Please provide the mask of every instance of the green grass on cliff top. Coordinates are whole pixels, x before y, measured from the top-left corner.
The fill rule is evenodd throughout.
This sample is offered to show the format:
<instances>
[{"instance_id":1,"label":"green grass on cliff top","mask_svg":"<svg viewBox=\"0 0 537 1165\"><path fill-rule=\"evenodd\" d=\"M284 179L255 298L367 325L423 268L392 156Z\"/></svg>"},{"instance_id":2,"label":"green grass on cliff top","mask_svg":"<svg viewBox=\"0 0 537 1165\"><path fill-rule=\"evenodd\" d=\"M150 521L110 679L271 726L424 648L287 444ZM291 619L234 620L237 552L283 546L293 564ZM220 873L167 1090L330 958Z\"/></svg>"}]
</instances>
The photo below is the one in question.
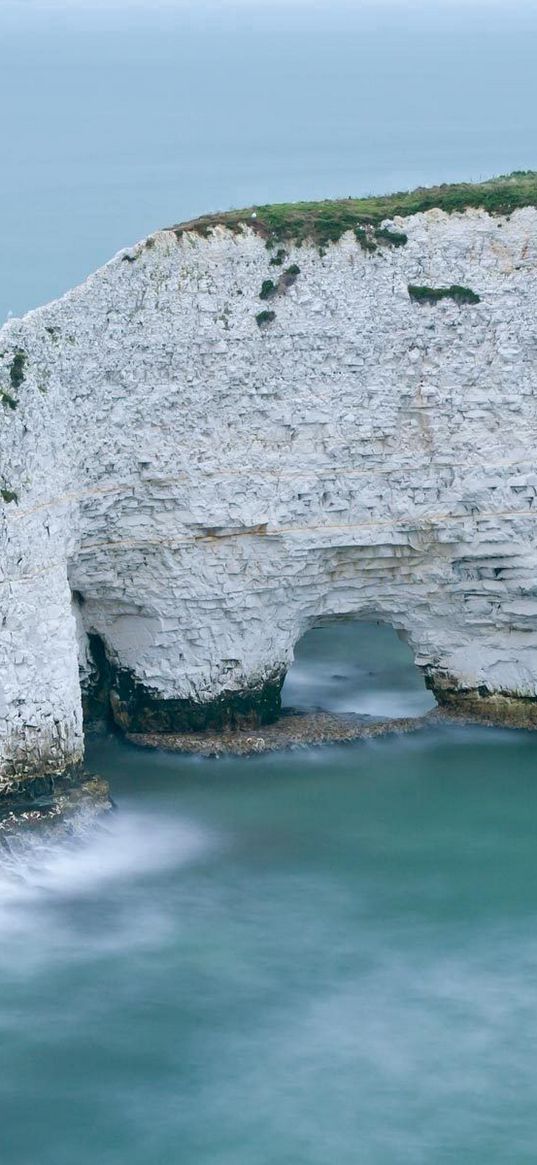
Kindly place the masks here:
<instances>
[{"instance_id":1,"label":"green grass on cliff top","mask_svg":"<svg viewBox=\"0 0 537 1165\"><path fill-rule=\"evenodd\" d=\"M268 240L273 242L290 241L301 242L308 238L321 247L338 240L344 232L362 223L380 224L383 220L401 216L405 217L437 207L448 213L464 211L469 208L482 208L494 215L507 215L519 207L537 206L537 171L517 171L479 184L462 183L417 189L413 191L356 199L352 198L329 201L288 203L258 206L208 215L173 227L179 237L185 231L192 231L205 236L216 225L224 225L237 232L243 224L247 224Z\"/></svg>"}]
</instances>

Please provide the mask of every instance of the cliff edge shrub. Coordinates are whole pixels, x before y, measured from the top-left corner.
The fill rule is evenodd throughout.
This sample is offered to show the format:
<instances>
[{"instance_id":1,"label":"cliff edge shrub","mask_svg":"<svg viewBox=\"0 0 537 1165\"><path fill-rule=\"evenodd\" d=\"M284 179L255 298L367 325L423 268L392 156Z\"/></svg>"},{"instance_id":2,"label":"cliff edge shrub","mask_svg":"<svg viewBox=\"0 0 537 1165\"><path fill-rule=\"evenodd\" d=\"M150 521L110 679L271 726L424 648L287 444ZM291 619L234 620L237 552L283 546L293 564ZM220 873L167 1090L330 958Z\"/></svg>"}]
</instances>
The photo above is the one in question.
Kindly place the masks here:
<instances>
[{"instance_id":1,"label":"cliff edge shrub","mask_svg":"<svg viewBox=\"0 0 537 1165\"><path fill-rule=\"evenodd\" d=\"M408 284L408 292L411 299L418 303L430 303L434 304L444 299L449 298L460 304L476 304L480 302L480 296L475 293L470 289L459 285L451 285L450 287L438 288Z\"/></svg>"},{"instance_id":2,"label":"cliff edge shrub","mask_svg":"<svg viewBox=\"0 0 537 1165\"><path fill-rule=\"evenodd\" d=\"M409 192L400 192L389 195L316 202L301 202L266 205L205 216L170 228L180 239L186 230L206 236L211 227L221 224L238 234L247 226L263 237L271 246L293 240L297 245L308 239L323 249L331 242L337 242L346 231L367 226L379 228L384 221L399 217L406 217L436 208L450 214L473 209L482 209L493 215L509 215L518 208L529 206L537 207L537 171L518 171L477 184L465 183L418 188ZM403 245L403 232L384 228L391 236L380 234L380 238L395 245ZM395 235L400 235L400 242L395 241Z\"/></svg>"},{"instance_id":3,"label":"cliff edge shrub","mask_svg":"<svg viewBox=\"0 0 537 1165\"><path fill-rule=\"evenodd\" d=\"M264 310L256 315L256 321L259 327L263 327L264 325L268 324L274 320L276 313L273 311L268 310Z\"/></svg>"}]
</instances>

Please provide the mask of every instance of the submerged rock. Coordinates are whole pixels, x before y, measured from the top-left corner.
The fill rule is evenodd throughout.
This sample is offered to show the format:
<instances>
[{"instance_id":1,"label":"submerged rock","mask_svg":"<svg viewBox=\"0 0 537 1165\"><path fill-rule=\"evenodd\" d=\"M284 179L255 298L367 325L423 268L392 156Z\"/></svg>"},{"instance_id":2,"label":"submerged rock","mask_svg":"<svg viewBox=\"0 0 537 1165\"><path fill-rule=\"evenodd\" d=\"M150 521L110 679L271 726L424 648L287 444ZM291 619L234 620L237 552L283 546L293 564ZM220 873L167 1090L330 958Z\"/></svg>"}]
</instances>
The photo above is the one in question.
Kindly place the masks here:
<instances>
[{"instance_id":1,"label":"submerged rock","mask_svg":"<svg viewBox=\"0 0 537 1165\"><path fill-rule=\"evenodd\" d=\"M387 720L380 720L349 713L307 712L292 712L284 714L279 721L255 733L250 731L163 734L152 733L138 734L127 733L127 739L138 746L210 757L227 755L244 756L292 748L364 740L394 733L406 733L418 730L431 720L431 714L416 718L407 717Z\"/></svg>"},{"instance_id":2,"label":"submerged rock","mask_svg":"<svg viewBox=\"0 0 537 1165\"><path fill-rule=\"evenodd\" d=\"M437 707L421 716L378 719L351 713L293 712L286 714L277 722L254 734L248 731L162 734L158 733L127 734L127 739L136 746L208 757L217 757L226 755L245 756L293 748L318 746L333 743L347 743L390 735L416 732L440 724L498 726L516 728L537 729L537 722L529 717L526 723L518 723L515 716L511 721L492 715L489 707L488 714L482 706L475 711L470 703L459 707Z\"/></svg>"}]
</instances>

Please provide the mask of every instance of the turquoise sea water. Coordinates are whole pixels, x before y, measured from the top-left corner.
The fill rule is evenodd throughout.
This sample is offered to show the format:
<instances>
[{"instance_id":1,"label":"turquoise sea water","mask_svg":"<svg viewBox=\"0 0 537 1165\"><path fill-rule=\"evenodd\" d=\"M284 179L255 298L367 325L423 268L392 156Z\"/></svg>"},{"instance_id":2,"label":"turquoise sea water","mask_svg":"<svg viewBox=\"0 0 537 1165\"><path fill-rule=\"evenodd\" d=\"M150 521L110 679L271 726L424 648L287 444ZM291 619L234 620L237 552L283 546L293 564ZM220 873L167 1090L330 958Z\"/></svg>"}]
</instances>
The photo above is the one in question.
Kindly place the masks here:
<instances>
[{"instance_id":1,"label":"turquoise sea water","mask_svg":"<svg viewBox=\"0 0 537 1165\"><path fill-rule=\"evenodd\" d=\"M98 830L71 843L44 848L38 837L13 856L0 875L0 1094L2 1162L10 1165L293 1165L418 1165L534 1163L537 1154L535 1053L537 1046L537 879L535 745L532 735L472 728L434 728L415 735L238 760L201 760L136 750L113 738L101 738L90 747L89 762L111 780L118 811ZM392 711L424 696L404 648L383 629L374 659L375 628L347 627L345 652L333 646L343 706L388 700ZM331 652L313 635L291 684L295 701L311 707L320 701Z\"/></svg>"},{"instance_id":2,"label":"turquoise sea water","mask_svg":"<svg viewBox=\"0 0 537 1165\"><path fill-rule=\"evenodd\" d=\"M537 1048L537 791L534 737L523 733L437 727L416 735L242 760L202 761L134 750L113 737L92 742L87 760L111 782L118 809L96 832L50 847L36 837L0 862L0 1160L3 1165L478 1165L533 1165L537 1157L535 1057ZM63 292L119 248L163 224L211 209L271 200L344 195L535 167L536 11L534 4L445 8L443 4L295 7L177 5L174 11L59 8L5 0L0 9L2 139L0 320ZM284 692L286 703L383 715L419 715L431 702L404 649L389 629L339 625L317 630L302 644Z\"/></svg>"}]
</instances>

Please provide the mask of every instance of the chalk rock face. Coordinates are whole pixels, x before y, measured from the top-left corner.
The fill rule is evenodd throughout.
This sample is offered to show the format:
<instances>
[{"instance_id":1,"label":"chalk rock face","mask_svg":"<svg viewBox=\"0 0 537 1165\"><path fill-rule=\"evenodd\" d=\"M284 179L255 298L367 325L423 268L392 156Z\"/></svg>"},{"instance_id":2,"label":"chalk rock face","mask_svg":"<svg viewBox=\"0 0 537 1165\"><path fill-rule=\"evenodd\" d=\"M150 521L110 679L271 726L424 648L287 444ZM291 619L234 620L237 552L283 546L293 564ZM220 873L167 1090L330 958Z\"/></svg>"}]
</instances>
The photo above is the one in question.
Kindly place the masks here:
<instances>
[{"instance_id":1,"label":"chalk rock face","mask_svg":"<svg viewBox=\"0 0 537 1165\"><path fill-rule=\"evenodd\" d=\"M0 573L0 773L64 768L80 759L83 746L80 674L89 693L97 685L91 649L108 671L116 722L135 731L168 731L267 721L278 715L279 690L297 641L310 626L332 618L353 616L388 621L407 639L439 698L525 724L537 719L537 465L537 211L528 207L501 219L476 210L450 215L435 210L403 220L408 244L368 253L350 231L322 255L314 245L288 246L285 265L299 267L265 303L258 297L264 281L278 276L263 239L247 226L236 234L218 225L208 237L165 230L117 257L64 298L5 325L0 337L0 486L2 494ZM414 302L407 285L471 288L480 302Z\"/></svg>"}]
</instances>

